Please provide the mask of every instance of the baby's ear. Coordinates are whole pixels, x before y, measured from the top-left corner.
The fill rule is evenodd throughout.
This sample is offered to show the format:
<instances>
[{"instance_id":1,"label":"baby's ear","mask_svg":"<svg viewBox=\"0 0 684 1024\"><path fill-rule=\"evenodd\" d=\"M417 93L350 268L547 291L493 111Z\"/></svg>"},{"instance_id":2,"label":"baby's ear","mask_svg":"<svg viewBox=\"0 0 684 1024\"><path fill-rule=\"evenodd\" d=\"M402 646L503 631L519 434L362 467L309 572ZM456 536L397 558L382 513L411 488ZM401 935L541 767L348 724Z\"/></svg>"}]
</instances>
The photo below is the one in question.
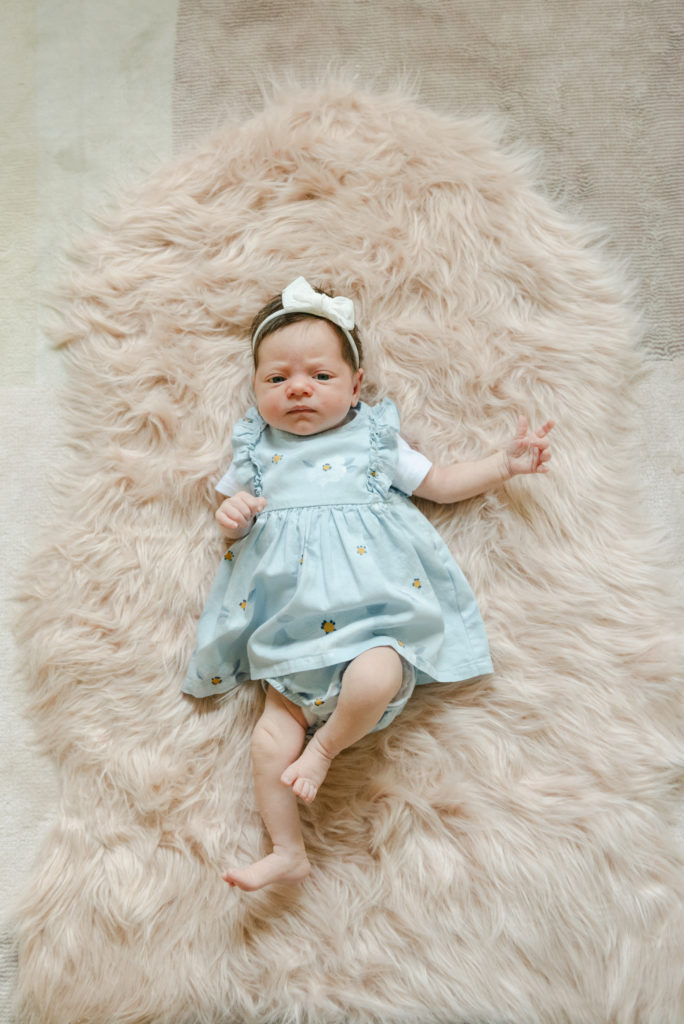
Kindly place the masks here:
<instances>
[{"instance_id":1,"label":"baby's ear","mask_svg":"<svg viewBox=\"0 0 684 1024\"><path fill-rule=\"evenodd\" d=\"M364 376L364 370L360 368L354 372L353 381L352 406L356 406L359 400L361 388Z\"/></svg>"}]
</instances>

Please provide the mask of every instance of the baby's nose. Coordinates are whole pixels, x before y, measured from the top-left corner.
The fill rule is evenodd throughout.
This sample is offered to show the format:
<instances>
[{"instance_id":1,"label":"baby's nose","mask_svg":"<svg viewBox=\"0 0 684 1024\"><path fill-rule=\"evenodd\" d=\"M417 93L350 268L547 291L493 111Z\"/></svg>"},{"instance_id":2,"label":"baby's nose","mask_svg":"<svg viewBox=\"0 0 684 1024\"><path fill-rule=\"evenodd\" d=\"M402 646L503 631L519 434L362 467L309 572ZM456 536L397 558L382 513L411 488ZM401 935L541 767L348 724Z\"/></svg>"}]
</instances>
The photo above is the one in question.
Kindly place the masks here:
<instances>
[{"instance_id":1,"label":"baby's nose","mask_svg":"<svg viewBox=\"0 0 684 1024\"><path fill-rule=\"evenodd\" d=\"M291 377L289 382L288 393L294 395L307 394L311 394L313 389L312 388L311 379L303 375Z\"/></svg>"}]
</instances>

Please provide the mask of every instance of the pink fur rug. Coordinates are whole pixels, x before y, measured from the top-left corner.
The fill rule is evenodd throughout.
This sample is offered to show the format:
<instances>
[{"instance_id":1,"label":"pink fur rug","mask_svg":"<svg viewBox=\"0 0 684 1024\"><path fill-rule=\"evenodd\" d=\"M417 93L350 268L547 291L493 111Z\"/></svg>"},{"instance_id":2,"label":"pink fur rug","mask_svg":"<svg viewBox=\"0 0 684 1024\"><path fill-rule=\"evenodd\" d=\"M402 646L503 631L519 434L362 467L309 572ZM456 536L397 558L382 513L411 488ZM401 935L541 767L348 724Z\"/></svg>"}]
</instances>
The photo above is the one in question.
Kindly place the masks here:
<instances>
[{"instance_id":1,"label":"pink fur rug","mask_svg":"<svg viewBox=\"0 0 684 1024\"><path fill-rule=\"evenodd\" d=\"M681 864L673 838L681 749L681 691L665 552L640 517L639 457L630 432L636 335L623 290L584 229L569 224L537 190L527 157L501 144L490 124L437 116L399 90L377 95L335 80L318 91L283 90L249 123L232 125L155 175L106 213L80 249L63 299L69 443L56 478L56 511L22 585L18 628L30 711L41 746L60 766L63 800L20 911L20 1019L31 1024L285 1024L549 1022L678 1024L684 1017L681 983ZM259 856L264 840L250 781L249 736L263 698L258 685L221 699L196 702L179 694L197 619L223 547L212 517L213 485L228 458L231 427L249 401L248 325L256 308L299 273L355 297L367 354L366 400L389 394L403 413L404 432L436 461L480 456L510 434L518 412L557 420L553 472L548 478L522 479L456 507L423 506L454 552L480 600L497 673L478 683L421 689L396 724L338 757L318 799L302 813L314 873L300 888L243 895L219 880L224 867Z\"/></svg>"}]
</instances>

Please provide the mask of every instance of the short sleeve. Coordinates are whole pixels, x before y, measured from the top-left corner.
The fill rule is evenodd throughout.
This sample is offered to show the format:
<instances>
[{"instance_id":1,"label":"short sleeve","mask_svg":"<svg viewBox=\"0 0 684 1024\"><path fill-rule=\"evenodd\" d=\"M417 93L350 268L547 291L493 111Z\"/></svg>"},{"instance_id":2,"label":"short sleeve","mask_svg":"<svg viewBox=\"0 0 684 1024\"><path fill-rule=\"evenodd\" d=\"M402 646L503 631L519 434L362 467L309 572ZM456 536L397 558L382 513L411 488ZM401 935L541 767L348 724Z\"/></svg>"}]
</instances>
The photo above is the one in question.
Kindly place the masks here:
<instances>
[{"instance_id":1,"label":"short sleeve","mask_svg":"<svg viewBox=\"0 0 684 1024\"><path fill-rule=\"evenodd\" d=\"M235 494L239 491L246 489L240 481L235 463L231 463L228 469L215 486L215 490L219 493L229 497Z\"/></svg>"},{"instance_id":2,"label":"short sleeve","mask_svg":"<svg viewBox=\"0 0 684 1024\"><path fill-rule=\"evenodd\" d=\"M408 443L398 434L397 441L397 462L391 486L410 496L422 482L432 466L431 462L426 456L410 447Z\"/></svg>"},{"instance_id":3,"label":"short sleeve","mask_svg":"<svg viewBox=\"0 0 684 1024\"><path fill-rule=\"evenodd\" d=\"M264 428L265 424L256 407L250 407L244 417L237 421L234 428L232 441L233 453L233 462L227 473L218 483L222 484L232 471L234 475L229 483L234 479L238 485L237 490L243 489L248 490L258 496L262 493L262 469L255 450Z\"/></svg>"},{"instance_id":4,"label":"short sleeve","mask_svg":"<svg viewBox=\"0 0 684 1024\"><path fill-rule=\"evenodd\" d=\"M397 443L399 427L399 413L392 399L384 398L381 402L373 406L363 406L369 425L369 441L370 445L367 486L369 490L385 497L391 487L397 461Z\"/></svg>"}]
</instances>

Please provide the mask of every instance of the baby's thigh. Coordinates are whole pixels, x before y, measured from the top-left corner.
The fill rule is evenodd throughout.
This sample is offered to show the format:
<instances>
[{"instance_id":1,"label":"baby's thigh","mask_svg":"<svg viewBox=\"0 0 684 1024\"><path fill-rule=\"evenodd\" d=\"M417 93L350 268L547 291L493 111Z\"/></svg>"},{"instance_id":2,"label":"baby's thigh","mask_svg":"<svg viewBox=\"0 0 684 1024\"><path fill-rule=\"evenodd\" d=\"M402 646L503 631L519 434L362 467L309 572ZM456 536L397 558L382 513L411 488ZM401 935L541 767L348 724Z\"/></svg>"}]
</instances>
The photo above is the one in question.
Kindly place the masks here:
<instances>
[{"instance_id":1,"label":"baby's thigh","mask_svg":"<svg viewBox=\"0 0 684 1024\"><path fill-rule=\"evenodd\" d=\"M306 729L308 724L301 708L288 699L271 685L267 684L265 705L261 721L288 724L288 720L294 720L301 728Z\"/></svg>"}]
</instances>

